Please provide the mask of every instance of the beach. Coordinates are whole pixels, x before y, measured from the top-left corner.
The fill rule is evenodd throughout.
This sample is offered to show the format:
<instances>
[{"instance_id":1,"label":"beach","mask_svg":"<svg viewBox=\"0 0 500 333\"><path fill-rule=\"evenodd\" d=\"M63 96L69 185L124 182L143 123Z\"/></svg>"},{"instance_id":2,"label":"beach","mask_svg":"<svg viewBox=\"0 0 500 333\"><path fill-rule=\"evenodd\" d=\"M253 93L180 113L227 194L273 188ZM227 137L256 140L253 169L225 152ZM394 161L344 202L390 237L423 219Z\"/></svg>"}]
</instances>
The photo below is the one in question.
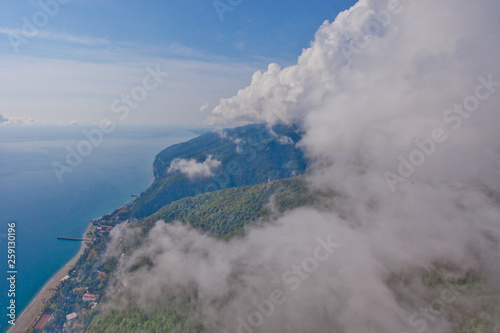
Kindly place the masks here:
<instances>
[{"instance_id":1,"label":"beach","mask_svg":"<svg viewBox=\"0 0 500 333\"><path fill-rule=\"evenodd\" d=\"M18 317L15 322L15 325L10 327L7 333L25 333L30 327L34 325L36 320L41 316L45 305L45 301L51 298L54 292L61 282L61 279L66 276L76 263L84 252L87 246L86 242L82 242L82 245L78 253L47 282ZM84 233L84 237L89 231L92 225L91 223Z\"/></svg>"}]
</instances>

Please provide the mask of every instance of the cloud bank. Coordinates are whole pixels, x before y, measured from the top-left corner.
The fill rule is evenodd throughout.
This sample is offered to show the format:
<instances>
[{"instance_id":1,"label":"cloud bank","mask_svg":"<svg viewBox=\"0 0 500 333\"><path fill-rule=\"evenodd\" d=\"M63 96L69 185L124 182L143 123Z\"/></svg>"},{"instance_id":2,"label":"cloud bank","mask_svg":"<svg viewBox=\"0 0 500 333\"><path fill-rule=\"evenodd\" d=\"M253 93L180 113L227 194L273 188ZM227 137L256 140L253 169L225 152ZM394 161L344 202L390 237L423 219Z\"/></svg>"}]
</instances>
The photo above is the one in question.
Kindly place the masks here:
<instances>
[{"instance_id":1,"label":"cloud bank","mask_svg":"<svg viewBox=\"0 0 500 333\"><path fill-rule=\"evenodd\" d=\"M204 162L199 162L194 159L183 159L177 158L172 161L170 166L167 172L175 172L179 171L184 174L190 179L201 178L205 178L213 176L213 172L221 165L221 162L216 159L212 159L212 155L208 155Z\"/></svg>"},{"instance_id":2,"label":"cloud bank","mask_svg":"<svg viewBox=\"0 0 500 333\"><path fill-rule=\"evenodd\" d=\"M23 116L25 117L13 117L9 115L1 114L0 115L0 125L38 125L45 124L45 123L37 119L29 117Z\"/></svg>"},{"instance_id":3,"label":"cloud bank","mask_svg":"<svg viewBox=\"0 0 500 333\"><path fill-rule=\"evenodd\" d=\"M243 123L296 124L305 134L299 145L310 159L308 179L311 188L337 194L327 200L327 210L302 209L290 212L269 225L249 230L245 238L221 242L183 226L158 223L146 245L121 264L126 268L142 256L152 257L153 266L131 273L125 273L122 280L138 304L144 306L168 295L196 295L209 332L428 332L438 333L451 332L476 303L465 291L434 289L425 285L421 276L445 263L444 275L448 281L463 281L472 272L481 272L494 297L498 296L500 251L500 136L499 125L500 85L499 2L458 0L418 1L361 0L354 7L322 25L310 47L303 52L296 65L282 69L276 64L271 64L266 73L256 72L250 85L231 98L221 100L209 122L214 124ZM329 237L341 245L322 262L315 254L319 238Z\"/></svg>"}]
</instances>

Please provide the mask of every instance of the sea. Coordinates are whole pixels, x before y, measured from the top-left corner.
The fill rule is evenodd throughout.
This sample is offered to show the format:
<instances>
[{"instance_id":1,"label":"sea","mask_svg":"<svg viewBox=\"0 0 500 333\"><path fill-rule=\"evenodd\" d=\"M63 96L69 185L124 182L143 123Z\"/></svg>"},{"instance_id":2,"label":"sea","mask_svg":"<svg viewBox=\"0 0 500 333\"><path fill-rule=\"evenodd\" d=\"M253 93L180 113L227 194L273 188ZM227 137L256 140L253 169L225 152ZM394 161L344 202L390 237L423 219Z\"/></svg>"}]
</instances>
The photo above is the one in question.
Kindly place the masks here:
<instances>
[{"instance_id":1,"label":"sea","mask_svg":"<svg viewBox=\"0 0 500 333\"><path fill-rule=\"evenodd\" d=\"M10 327L7 307L14 298L17 317L50 278L76 255L81 246L79 242L57 240L58 236L81 238L92 219L99 217L120 207L133 199L132 195L141 194L153 181L152 166L156 154L168 146L197 137L203 130L164 128L121 128L100 136L96 135L92 143L84 133L97 129L73 126L63 127L29 126L0 126L0 271L0 277L0 303L1 309L0 332L4 332ZM8 224L15 222L15 266L8 267ZM10 284L7 278L15 274L15 295L9 294ZM69 152L76 152L80 158L73 156ZM17 272L10 275L9 271Z\"/></svg>"}]
</instances>

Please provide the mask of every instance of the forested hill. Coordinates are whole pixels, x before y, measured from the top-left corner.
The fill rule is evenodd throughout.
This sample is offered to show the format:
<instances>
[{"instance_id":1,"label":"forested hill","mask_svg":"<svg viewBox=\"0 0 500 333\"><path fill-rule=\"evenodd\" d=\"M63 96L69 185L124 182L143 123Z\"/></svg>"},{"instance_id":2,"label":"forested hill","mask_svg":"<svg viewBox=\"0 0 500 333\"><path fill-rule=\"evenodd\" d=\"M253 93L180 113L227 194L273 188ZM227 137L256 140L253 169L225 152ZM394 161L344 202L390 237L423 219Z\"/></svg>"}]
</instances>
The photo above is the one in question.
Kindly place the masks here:
<instances>
[{"instance_id":1,"label":"forested hill","mask_svg":"<svg viewBox=\"0 0 500 333\"><path fill-rule=\"evenodd\" d=\"M219 132L206 133L190 141L169 147L158 154L153 165L155 179L153 183L134 203L131 216L139 219L151 215L169 203L184 198L228 188L264 183L270 181L291 177L304 173L306 166L306 162L302 152L295 145L300 139L300 135L295 127L277 126L273 127L271 131L263 125L249 125ZM213 160L221 161L211 177L200 177L190 178L180 171L174 172L169 170L173 159L195 160L199 163L205 162L211 155Z\"/></svg>"},{"instance_id":2,"label":"forested hill","mask_svg":"<svg viewBox=\"0 0 500 333\"><path fill-rule=\"evenodd\" d=\"M244 227L261 219L272 220L271 214L279 215L284 212L293 209L306 206L312 206L318 203L319 193L310 193L302 176L284 179L268 183L234 188L230 188L186 198L170 203L154 214L131 225L132 228L141 228L144 234L139 245L144 240L155 223L161 218L168 223L179 221L190 225L199 230L224 239L244 234ZM167 298L151 313L147 313L135 306L124 308L119 311L102 311L98 308L84 314L78 319L83 331L93 333L112 332L206 332L203 322L203 318L193 312L197 306L196 301L181 297ZM148 257L133 266L134 270L150 263ZM134 248L124 245L127 250L133 252Z\"/></svg>"},{"instance_id":3,"label":"forested hill","mask_svg":"<svg viewBox=\"0 0 500 333\"><path fill-rule=\"evenodd\" d=\"M245 225L253 221L299 207L313 205L316 193L310 193L302 176L279 180L269 183L225 189L179 200L168 204L154 214L138 222L134 227L141 227L146 234L159 219L166 222L181 221L213 236L226 239L243 234Z\"/></svg>"}]
</instances>

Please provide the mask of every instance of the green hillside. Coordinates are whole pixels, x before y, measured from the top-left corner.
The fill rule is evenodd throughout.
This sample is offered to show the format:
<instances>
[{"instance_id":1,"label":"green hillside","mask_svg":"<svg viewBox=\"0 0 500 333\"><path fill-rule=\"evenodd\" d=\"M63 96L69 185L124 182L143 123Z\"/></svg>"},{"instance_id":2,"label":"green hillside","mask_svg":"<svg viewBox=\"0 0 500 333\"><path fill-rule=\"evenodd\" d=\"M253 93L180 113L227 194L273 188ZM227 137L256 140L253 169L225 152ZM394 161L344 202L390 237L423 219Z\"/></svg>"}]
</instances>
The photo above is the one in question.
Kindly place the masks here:
<instances>
[{"instance_id":1,"label":"green hillside","mask_svg":"<svg viewBox=\"0 0 500 333\"><path fill-rule=\"evenodd\" d=\"M291 209L314 204L314 196L310 195L301 176L292 178L279 180L269 183L221 190L179 200L164 207L156 213L132 225L143 229L143 233L147 233L160 218L167 222L180 221L188 223L194 227L210 233L215 236L226 239L243 234L245 225L271 214L270 201L274 203L274 212L278 214ZM121 311L111 311L97 314L94 318L94 313L90 313L83 321L89 323L89 332L203 332L202 319L198 317L196 310L196 304L186 299L178 299L166 300L154 313L146 313L134 307L129 307Z\"/></svg>"},{"instance_id":2,"label":"green hillside","mask_svg":"<svg viewBox=\"0 0 500 333\"><path fill-rule=\"evenodd\" d=\"M137 225L143 227L145 231L149 230L155 222L161 219L170 222L178 220L218 237L226 238L243 233L243 229L246 224L263 217L268 216L271 212L270 202L272 197L276 209L280 212L313 203L313 198L308 193L306 186L300 177L296 177L264 184L227 189L178 200L164 207L154 214L140 221Z\"/></svg>"},{"instance_id":3,"label":"green hillside","mask_svg":"<svg viewBox=\"0 0 500 333\"><path fill-rule=\"evenodd\" d=\"M169 203L184 198L228 188L265 183L274 180L292 177L303 173L306 168L306 162L302 152L294 144L301 139L295 127L277 126L273 128L274 134L262 125L250 125L233 129L224 130L224 134L212 132L204 134L187 142L171 146L157 155L153 166L155 179L152 185L137 199L131 212L132 217L141 218L151 215ZM222 163L212 177L191 179L179 172L169 172L170 163L176 158L193 159L201 163L210 155ZM290 142L283 142L283 138L290 138Z\"/></svg>"},{"instance_id":4,"label":"green hillside","mask_svg":"<svg viewBox=\"0 0 500 333\"><path fill-rule=\"evenodd\" d=\"M190 301L175 299L177 300L166 300L164 304L153 313L146 313L136 308L132 307L119 311L111 311L102 315L98 316L88 329L88 333L107 333L130 332L181 333L199 333L204 332L202 320L197 314L195 304L188 302Z\"/></svg>"}]
</instances>

